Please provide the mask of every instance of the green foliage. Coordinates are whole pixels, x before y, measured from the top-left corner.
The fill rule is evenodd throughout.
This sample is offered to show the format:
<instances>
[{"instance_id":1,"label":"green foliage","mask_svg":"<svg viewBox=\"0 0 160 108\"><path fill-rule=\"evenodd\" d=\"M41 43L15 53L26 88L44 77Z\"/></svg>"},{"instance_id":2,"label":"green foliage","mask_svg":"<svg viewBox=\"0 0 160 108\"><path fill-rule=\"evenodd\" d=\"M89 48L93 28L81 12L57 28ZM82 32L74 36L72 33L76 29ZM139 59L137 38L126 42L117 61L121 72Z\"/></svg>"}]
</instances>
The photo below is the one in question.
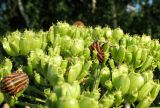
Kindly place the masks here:
<instances>
[{"instance_id":1,"label":"green foliage","mask_svg":"<svg viewBox=\"0 0 160 108\"><path fill-rule=\"evenodd\" d=\"M6 33L8 31L12 31L12 30L28 28L35 29L39 29L43 28L44 30L48 30L50 25L57 22L57 21L64 20L72 24L73 24L74 21L78 20L82 20L85 24L86 25L102 25L100 26L108 25L114 28L119 26L125 31L123 32L128 32L132 34L141 34L146 33L144 34L152 35L152 38L159 38L159 34L160 26L158 25L160 18L159 16L160 12L159 0L153 0L153 4L151 5L147 4L147 0L142 2L141 0L139 1L134 0L130 1L122 0L94 0L96 1L94 4L93 0L58 0L26 0L28 1L20 0L1 0L0 3L0 34ZM138 3L141 7L141 10L137 12L134 8L134 3ZM129 6L133 9L129 12L127 12L127 6Z\"/></svg>"},{"instance_id":2,"label":"green foliage","mask_svg":"<svg viewBox=\"0 0 160 108\"><path fill-rule=\"evenodd\" d=\"M160 59L160 46L159 41L155 39L151 39L151 36L142 35L133 35L125 34L122 29L118 27L114 29L107 27L98 26L94 27L78 27L74 25L70 25L65 22L59 22L56 24L51 26L49 31L41 31L25 30L24 32L18 31L11 32L2 38L1 45L2 49L1 50L2 60L0 63L1 70L0 79L3 79L0 83L0 87L2 92L1 98L11 106L18 105L24 106L26 104L32 107L36 107L37 108L42 107L69 108L79 108L92 107L96 108L111 107L123 107L125 103L127 103L134 107L134 106L139 108L159 105L159 94L160 88L159 79L156 75L160 71L154 72L159 67ZM16 77L9 76L14 70L21 70L27 74L30 82L29 83L28 88L22 90L14 95L9 95L10 90L16 93L23 83L23 77L14 76ZM9 77L4 80L5 75ZM10 86L6 86L9 82ZM14 80L18 77L18 80ZM19 86L15 86L16 83Z\"/></svg>"}]
</instances>

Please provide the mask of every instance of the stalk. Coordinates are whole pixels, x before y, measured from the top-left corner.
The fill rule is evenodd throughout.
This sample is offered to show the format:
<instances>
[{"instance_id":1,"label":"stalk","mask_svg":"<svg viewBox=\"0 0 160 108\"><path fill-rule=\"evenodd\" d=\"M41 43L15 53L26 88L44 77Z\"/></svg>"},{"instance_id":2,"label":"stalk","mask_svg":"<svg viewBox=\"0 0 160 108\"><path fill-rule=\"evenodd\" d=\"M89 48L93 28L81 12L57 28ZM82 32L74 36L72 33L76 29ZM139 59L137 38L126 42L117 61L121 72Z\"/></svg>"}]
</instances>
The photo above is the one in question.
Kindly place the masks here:
<instances>
[{"instance_id":1,"label":"stalk","mask_svg":"<svg viewBox=\"0 0 160 108\"><path fill-rule=\"evenodd\" d=\"M38 89L34 87L29 85L27 89L29 91L34 92L40 95L44 96L45 95L44 92L43 92Z\"/></svg>"},{"instance_id":2,"label":"stalk","mask_svg":"<svg viewBox=\"0 0 160 108\"><path fill-rule=\"evenodd\" d=\"M38 108L39 104L34 104L26 102L17 101L16 104L23 106L27 106L26 105L32 108ZM44 106L45 105L40 105L43 106ZM45 107L43 107L43 108L44 108Z\"/></svg>"},{"instance_id":3,"label":"stalk","mask_svg":"<svg viewBox=\"0 0 160 108\"><path fill-rule=\"evenodd\" d=\"M115 67L116 67L113 59L111 59L109 60L109 64L111 68L111 69L115 69Z\"/></svg>"},{"instance_id":4,"label":"stalk","mask_svg":"<svg viewBox=\"0 0 160 108\"><path fill-rule=\"evenodd\" d=\"M100 69L96 69L95 72L94 76L95 80L93 88L93 90L99 89L98 88L100 81Z\"/></svg>"},{"instance_id":5,"label":"stalk","mask_svg":"<svg viewBox=\"0 0 160 108\"><path fill-rule=\"evenodd\" d=\"M20 96L28 99L32 101L36 101L44 103L46 103L46 101L36 97L30 96L23 94Z\"/></svg>"}]
</instances>

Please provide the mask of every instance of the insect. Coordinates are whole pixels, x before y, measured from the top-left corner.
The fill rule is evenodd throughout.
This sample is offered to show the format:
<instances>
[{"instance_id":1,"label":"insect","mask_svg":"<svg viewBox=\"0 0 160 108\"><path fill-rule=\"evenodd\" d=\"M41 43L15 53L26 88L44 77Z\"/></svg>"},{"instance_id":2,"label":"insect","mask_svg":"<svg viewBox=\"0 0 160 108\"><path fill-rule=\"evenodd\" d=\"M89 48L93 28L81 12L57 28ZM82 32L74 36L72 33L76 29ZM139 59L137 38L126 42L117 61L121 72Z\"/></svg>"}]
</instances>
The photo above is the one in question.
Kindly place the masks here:
<instances>
[{"instance_id":1,"label":"insect","mask_svg":"<svg viewBox=\"0 0 160 108\"><path fill-rule=\"evenodd\" d=\"M78 20L76 21L75 21L73 25L77 26L78 27L84 27L84 23L82 21Z\"/></svg>"},{"instance_id":2,"label":"insect","mask_svg":"<svg viewBox=\"0 0 160 108\"><path fill-rule=\"evenodd\" d=\"M1 89L2 91L7 93L11 95L14 95L27 88L29 83L29 79L27 74L20 71L17 71L9 75L4 77L1 82Z\"/></svg>"},{"instance_id":3,"label":"insect","mask_svg":"<svg viewBox=\"0 0 160 108\"><path fill-rule=\"evenodd\" d=\"M90 47L91 52L93 52L93 50L97 50L98 53L97 54L98 59L101 64L104 58L104 53L102 48L101 47L99 42L97 40L95 43L94 41Z\"/></svg>"}]
</instances>

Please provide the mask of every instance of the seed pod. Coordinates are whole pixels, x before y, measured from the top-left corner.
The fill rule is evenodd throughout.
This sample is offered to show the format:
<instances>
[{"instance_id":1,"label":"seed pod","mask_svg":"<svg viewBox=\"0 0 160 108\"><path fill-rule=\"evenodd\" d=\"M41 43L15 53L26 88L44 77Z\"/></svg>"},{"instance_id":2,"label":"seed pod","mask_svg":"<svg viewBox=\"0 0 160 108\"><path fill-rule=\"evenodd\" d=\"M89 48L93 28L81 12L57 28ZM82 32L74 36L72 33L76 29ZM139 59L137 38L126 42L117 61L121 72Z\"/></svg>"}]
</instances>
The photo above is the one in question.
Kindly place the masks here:
<instances>
[{"instance_id":1,"label":"seed pod","mask_svg":"<svg viewBox=\"0 0 160 108\"><path fill-rule=\"evenodd\" d=\"M79 108L79 104L77 100L75 98L69 97L60 97L58 101L58 107L56 108Z\"/></svg>"},{"instance_id":2,"label":"seed pod","mask_svg":"<svg viewBox=\"0 0 160 108\"><path fill-rule=\"evenodd\" d=\"M131 40L132 45L137 45L138 41L138 36L136 34Z\"/></svg>"},{"instance_id":3,"label":"seed pod","mask_svg":"<svg viewBox=\"0 0 160 108\"><path fill-rule=\"evenodd\" d=\"M13 42L10 42L9 45L12 51L14 51L17 57L19 54L19 42L17 46L17 42L16 44L14 40Z\"/></svg>"},{"instance_id":4,"label":"seed pod","mask_svg":"<svg viewBox=\"0 0 160 108\"><path fill-rule=\"evenodd\" d=\"M130 103L132 104L133 103L137 100L138 94L138 92L136 90L135 92L131 92L126 94L125 96L125 100L126 100Z\"/></svg>"},{"instance_id":5,"label":"seed pod","mask_svg":"<svg viewBox=\"0 0 160 108\"><path fill-rule=\"evenodd\" d=\"M122 92L118 90L119 91L116 91L112 94L114 94L115 101L114 102L115 106L120 106L118 105L122 104L123 100L123 96Z\"/></svg>"},{"instance_id":6,"label":"seed pod","mask_svg":"<svg viewBox=\"0 0 160 108\"><path fill-rule=\"evenodd\" d=\"M148 56L148 57L142 65L141 67L141 71L143 71L149 67L150 66L151 66L153 60L153 56Z\"/></svg>"},{"instance_id":7,"label":"seed pod","mask_svg":"<svg viewBox=\"0 0 160 108\"><path fill-rule=\"evenodd\" d=\"M38 36L41 40L42 46L41 44L41 49L44 50L46 48L48 40L47 42L47 32L39 31L41 32L38 32L37 36L38 34Z\"/></svg>"},{"instance_id":8,"label":"seed pod","mask_svg":"<svg viewBox=\"0 0 160 108\"><path fill-rule=\"evenodd\" d=\"M80 108L99 108L98 103L98 101L97 101L93 98L82 96L82 98L80 98L79 102Z\"/></svg>"},{"instance_id":9,"label":"seed pod","mask_svg":"<svg viewBox=\"0 0 160 108\"><path fill-rule=\"evenodd\" d=\"M22 37L21 37L20 41L19 45L20 44L19 48L20 46L20 53L23 55L27 55L25 54L29 53L30 50L35 50L33 49L32 49L35 43L34 44L34 39L33 38L35 37L35 33L32 31L25 30Z\"/></svg>"},{"instance_id":10,"label":"seed pod","mask_svg":"<svg viewBox=\"0 0 160 108\"><path fill-rule=\"evenodd\" d=\"M3 47L7 54L11 56L16 56L16 54L11 48L8 41L7 42L7 38L4 38L3 41L2 45L3 43Z\"/></svg>"},{"instance_id":11,"label":"seed pod","mask_svg":"<svg viewBox=\"0 0 160 108\"><path fill-rule=\"evenodd\" d=\"M47 80L49 81L50 85L55 86L56 84L64 82L64 78L62 73L61 75L59 72L59 66L52 64L54 63L49 63L48 66L47 70L47 74L44 74Z\"/></svg>"},{"instance_id":12,"label":"seed pod","mask_svg":"<svg viewBox=\"0 0 160 108\"><path fill-rule=\"evenodd\" d=\"M134 68L138 68L141 67L141 60L136 60L134 63Z\"/></svg>"},{"instance_id":13,"label":"seed pod","mask_svg":"<svg viewBox=\"0 0 160 108\"><path fill-rule=\"evenodd\" d=\"M11 74L12 65L12 61L9 59L7 58L6 57L2 63L3 68L1 68L0 77L1 78L10 74Z\"/></svg>"},{"instance_id":14,"label":"seed pod","mask_svg":"<svg viewBox=\"0 0 160 108\"><path fill-rule=\"evenodd\" d=\"M104 69L103 67L100 73L100 81L102 85L105 85L105 81L109 80L111 78L110 71L108 67L104 67Z\"/></svg>"},{"instance_id":15,"label":"seed pod","mask_svg":"<svg viewBox=\"0 0 160 108\"><path fill-rule=\"evenodd\" d=\"M85 92L85 96L89 97L93 99L98 100L99 99L101 94L100 93L98 89L93 89L90 93L90 91Z\"/></svg>"},{"instance_id":16,"label":"seed pod","mask_svg":"<svg viewBox=\"0 0 160 108\"><path fill-rule=\"evenodd\" d=\"M126 45L128 49L128 46L131 46L133 44L131 42L132 38L129 34L125 34L126 38Z\"/></svg>"},{"instance_id":17,"label":"seed pod","mask_svg":"<svg viewBox=\"0 0 160 108\"><path fill-rule=\"evenodd\" d=\"M142 52L143 56L141 56L142 63L143 65L143 62L147 61L145 60L149 58L147 58L148 56L148 49L142 49Z\"/></svg>"},{"instance_id":18,"label":"seed pod","mask_svg":"<svg viewBox=\"0 0 160 108\"><path fill-rule=\"evenodd\" d=\"M160 85L156 83L155 84L151 92L151 97L154 101L155 100L160 90Z\"/></svg>"},{"instance_id":19,"label":"seed pod","mask_svg":"<svg viewBox=\"0 0 160 108\"><path fill-rule=\"evenodd\" d=\"M154 51L154 50L158 50L159 44L159 40L156 40L152 41L154 46L153 46L151 50Z\"/></svg>"},{"instance_id":20,"label":"seed pod","mask_svg":"<svg viewBox=\"0 0 160 108\"><path fill-rule=\"evenodd\" d=\"M47 83L45 79L38 73L35 72L34 79L35 77L35 82L38 84L42 85L46 85Z\"/></svg>"},{"instance_id":21,"label":"seed pod","mask_svg":"<svg viewBox=\"0 0 160 108\"><path fill-rule=\"evenodd\" d=\"M40 49L42 45L41 39L37 37L35 37L31 46L31 50L33 50Z\"/></svg>"},{"instance_id":22,"label":"seed pod","mask_svg":"<svg viewBox=\"0 0 160 108\"><path fill-rule=\"evenodd\" d=\"M50 51L50 56L60 55L61 50L60 47L61 46L56 45L53 49L51 48L49 51ZM50 50L52 49L52 51Z\"/></svg>"},{"instance_id":23,"label":"seed pod","mask_svg":"<svg viewBox=\"0 0 160 108\"><path fill-rule=\"evenodd\" d=\"M49 28L48 37L48 41L50 41L53 45L54 41L54 26L53 25Z\"/></svg>"},{"instance_id":24,"label":"seed pod","mask_svg":"<svg viewBox=\"0 0 160 108\"><path fill-rule=\"evenodd\" d=\"M55 90L54 90L58 98L61 97L66 96L70 96L71 98L73 93L71 92L73 92L72 90L72 86L70 84L66 83L63 83L55 86ZM71 90L71 91L70 92L70 90Z\"/></svg>"},{"instance_id":25,"label":"seed pod","mask_svg":"<svg viewBox=\"0 0 160 108\"><path fill-rule=\"evenodd\" d=\"M8 37L8 40L11 48L16 54L17 56L19 53L19 45L20 37L21 33L18 31L14 31L16 32L12 32L10 37Z\"/></svg>"},{"instance_id":26,"label":"seed pod","mask_svg":"<svg viewBox=\"0 0 160 108\"><path fill-rule=\"evenodd\" d=\"M153 88L154 86L154 82L152 81L148 81L148 82L144 84L138 92L138 100L141 101L146 98Z\"/></svg>"},{"instance_id":27,"label":"seed pod","mask_svg":"<svg viewBox=\"0 0 160 108\"><path fill-rule=\"evenodd\" d=\"M124 46L120 46L118 50L117 55L115 61L119 63L120 64L124 61L125 57L125 52L126 50Z\"/></svg>"},{"instance_id":28,"label":"seed pod","mask_svg":"<svg viewBox=\"0 0 160 108\"><path fill-rule=\"evenodd\" d=\"M5 98L6 103L8 103L11 108L13 108L17 101L17 96L15 99L15 96L6 96L6 100Z\"/></svg>"},{"instance_id":29,"label":"seed pod","mask_svg":"<svg viewBox=\"0 0 160 108\"><path fill-rule=\"evenodd\" d=\"M78 98L80 94L81 90L80 92L80 86L78 82L76 81L75 80L72 84L72 85L68 83L63 83L55 86L55 92L58 98L63 96L67 96L75 98Z\"/></svg>"},{"instance_id":30,"label":"seed pod","mask_svg":"<svg viewBox=\"0 0 160 108\"><path fill-rule=\"evenodd\" d=\"M137 54L136 56L138 50L138 46L134 44L133 44L131 48L133 49L131 49L132 51L133 57L133 61L131 62L135 63L136 59Z\"/></svg>"},{"instance_id":31,"label":"seed pod","mask_svg":"<svg viewBox=\"0 0 160 108\"><path fill-rule=\"evenodd\" d=\"M32 37L29 37L25 38L27 37L23 37L23 39L22 37L19 44L20 44L19 48L20 46L20 53L21 55L25 55L28 54L31 49L30 48L30 44L31 44L29 40L31 40L26 38L30 38Z\"/></svg>"},{"instance_id":32,"label":"seed pod","mask_svg":"<svg viewBox=\"0 0 160 108\"><path fill-rule=\"evenodd\" d=\"M29 79L26 73L21 73L23 72L15 71L17 72L13 73L12 74L7 76L3 78L1 82L2 84L1 90L4 92L5 92L11 95L14 95L27 88L29 83Z\"/></svg>"},{"instance_id":33,"label":"seed pod","mask_svg":"<svg viewBox=\"0 0 160 108\"><path fill-rule=\"evenodd\" d=\"M98 51L97 52L97 57L100 63L102 63L102 62L104 58L104 53L102 47L101 47L99 42L97 41L98 42L94 42L90 47L91 52L93 53L94 50Z\"/></svg>"},{"instance_id":34,"label":"seed pod","mask_svg":"<svg viewBox=\"0 0 160 108\"><path fill-rule=\"evenodd\" d=\"M109 62L110 67L113 69L115 69L115 64L113 59L110 59Z\"/></svg>"},{"instance_id":35,"label":"seed pod","mask_svg":"<svg viewBox=\"0 0 160 108\"><path fill-rule=\"evenodd\" d=\"M112 32L111 28L107 27L105 27L103 28L104 32L104 37L107 38L107 39L112 37Z\"/></svg>"},{"instance_id":36,"label":"seed pod","mask_svg":"<svg viewBox=\"0 0 160 108\"><path fill-rule=\"evenodd\" d=\"M141 38L141 42L144 44L148 44L151 40L151 37L149 36L147 36L143 34Z\"/></svg>"},{"instance_id":37,"label":"seed pod","mask_svg":"<svg viewBox=\"0 0 160 108\"><path fill-rule=\"evenodd\" d=\"M30 76L31 75L33 75L33 67L31 63L29 62L28 61L28 65L26 69L26 73Z\"/></svg>"},{"instance_id":38,"label":"seed pod","mask_svg":"<svg viewBox=\"0 0 160 108\"><path fill-rule=\"evenodd\" d=\"M104 57L103 62L104 66L109 58L110 54L109 52L104 52Z\"/></svg>"},{"instance_id":39,"label":"seed pod","mask_svg":"<svg viewBox=\"0 0 160 108\"><path fill-rule=\"evenodd\" d=\"M92 36L94 40L99 39L102 37L103 37L104 33L104 31L103 31L101 26L96 26L93 31L92 34Z\"/></svg>"},{"instance_id":40,"label":"seed pod","mask_svg":"<svg viewBox=\"0 0 160 108\"><path fill-rule=\"evenodd\" d=\"M116 68L112 69L111 71L112 75L111 73L112 81L113 83L118 77L122 75L122 73Z\"/></svg>"},{"instance_id":41,"label":"seed pod","mask_svg":"<svg viewBox=\"0 0 160 108\"><path fill-rule=\"evenodd\" d=\"M128 76L129 75L123 74L119 76L113 80L113 85L116 89L121 91L123 96L125 94L128 92L130 85L130 80Z\"/></svg>"},{"instance_id":42,"label":"seed pod","mask_svg":"<svg viewBox=\"0 0 160 108\"><path fill-rule=\"evenodd\" d=\"M81 61L77 61L77 63L71 66L70 65L70 69L68 75L68 82L71 83L76 80L82 69L82 67L83 65Z\"/></svg>"},{"instance_id":43,"label":"seed pod","mask_svg":"<svg viewBox=\"0 0 160 108\"><path fill-rule=\"evenodd\" d=\"M54 55L56 56L51 57L49 61L50 63L58 67L60 66L63 59L62 56L58 55Z\"/></svg>"},{"instance_id":44,"label":"seed pod","mask_svg":"<svg viewBox=\"0 0 160 108\"><path fill-rule=\"evenodd\" d=\"M86 62L85 62L82 68L82 70L78 77L76 78L79 80L83 79L85 77L89 74L89 70L92 64L92 61L88 61Z\"/></svg>"},{"instance_id":45,"label":"seed pod","mask_svg":"<svg viewBox=\"0 0 160 108\"><path fill-rule=\"evenodd\" d=\"M90 49L89 48L85 48L83 52L83 54L86 60L90 58Z\"/></svg>"},{"instance_id":46,"label":"seed pod","mask_svg":"<svg viewBox=\"0 0 160 108\"><path fill-rule=\"evenodd\" d=\"M74 81L71 86L72 86L72 97L77 98L78 98L81 92L81 89L78 81Z\"/></svg>"},{"instance_id":47,"label":"seed pod","mask_svg":"<svg viewBox=\"0 0 160 108\"><path fill-rule=\"evenodd\" d=\"M136 53L136 57L135 55L136 59L136 60L140 60L142 56L142 48L138 48L137 52Z\"/></svg>"},{"instance_id":48,"label":"seed pod","mask_svg":"<svg viewBox=\"0 0 160 108\"><path fill-rule=\"evenodd\" d=\"M148 97L144 98L142 101L141 100L135 108L150 108L148 107L152 104L153 100L152 98Z\"/></svg>"},{"instance_id":49,"label":"seed pod","mask_svg":"<svg viewBox=\"0 0 160 108\"><path fill-rule=\"evenodd\" d=\"M103 51L105 52L109 52L110 46L109 44L111 43L105 42L102 46Z\"/></svg>"},{"instance_id":50,"label":"seed pod","mask_svg":"<svg viewBox=\"0 0 160 108\"><path fill-rule=\"evenodd\" d=\"M46 105L49 107L53 108L57 108L57 97L55 93L50 93L46 101Z\"/></svg>"},{"instance_id":51,"label":"seed pod","mask_svg":"<svg viewBox=\"0 0 160 108\"><path fill-rule=\"evenodd\" d=\"M133 93L139 90L144 84L144 80L142 76L140 75L142 74L136 73L130 73L129 77L130 79L130 87L128 92L131 93Z\"/></svg>"},{"instance_id":52,"label":"seed pod","mask_svg":"<svg viewBox=\"0 0 160 108\"><path fill-rule=\"evenodd\" d=\"M114 47L110 47L111 57L112 55L113 60L116 60L117 55L119 47L117 46L112 46Z\"/></svg>"},{"instance_id":53,"label":"seed pod","mask_svg":"<svg viewBox=\"0 0 160 108\"><path fill-rule=\"evenodd\" d=\"M54 28L55 34L60 34L60 36L68 35L66 34L69 32L70 28L69 24L65 22L61 23L63 22L58 22L56 26Z\"/></svg>"},{"instance_id":54,"label":"seed pod","mask_svg":"<svg viewBox=\"0 0 160 108\"><path fill-rule=\"evenodd\" d=\"M71 47L72 47L73 41L71 38L72 37L67 36L63 36L65 37L62 37L61 41L61 45L62 53L65 53L63 54L67 53L68 54Z\"/></svg>"},{"instance_id":55,"label":"seed pod","mask_svg":"<svg viewBox=\"0 0 160 108\"><path fill-rule=\"evenodd\" d=\"M142 52L142 48L138 48L138 49L135 54L135 58L134 65L135 68L139 68L141 66L141 62Z\"/></svg>"},{"instance_id":56,"label":"seed pod","mask_svg":"<svg viewBox=\"0 0 160 108\"><path fill-rule=\"evenodd\" d=\"M108 94L110 95L104 96L100 99L99 103L102 104L103 108L108 108L112 107L113 104L115 100L114 96L112 94Z\"/></svg>"},{"instance_id":57,"label":"seed pod","mask_svg":"<svg viewBox=\"0 0 160 108\"><path fill-rule=\"evenodd\" d=\"M108 90L112 90L113 85L111 80L107 80L107 82L106 80L103 86Z\"/></svg>"},{"instance_id":58,"label":"seed pod","mask_svg":"<svg viewBox=\"0 0 160 108\"><path fill-rule=\"evenodd\" d=\"M122 37L120 40L120 45L122 45L126 47L126 37Z\"/></svg>"},{"instance_id":59,"label":"seed pod","mask_svg":"<svg viewBox=\"0 0 160 108\"><path fill-rule=\"evenodd\" d=\"M73 40L73 44L71 48L71 52L73 56L75 56L83 54L84 46L84 40L79 38L77 38Z\"/></svg>"},{"instance_id":60,"label":"seed pod","mask_svg":"<svg viewBox=\"0 0 160 108\"><path fill-rule=\"evenodd\" d=\"M153 72L152 70L148 70L148 71L141 72L143 73L141 74L143 78L145 83L151 80L153 80L153 75L154 77Z\"/></svg>"},{"instance_id":61,"label":"seed pod","mask_svg":"<svg viewBox=\"0 0 160 108\"><path fill-rule=\"evenodd\" d=\"M121 39L123 35L123 30L119 28L117 28L113 30L112 35L113 39L117 42L119 42L120 38Z\"/></svg>"},{"instance_id":62,"label":"seed pod","mask_svg":"<svg viewBox=\"0 0 160 108\"><path fill-rule=\"evenodd\" d=\"M129 70L129 67L125 64L121 64L123 65L119 65L118 69L120 73L124 74L128 74Z\"/></svg>"},{"instance_id":63,"label":"seed pod","mask_svg":"<svg viewBox=\"0 0 160 108\"><path fill-rule=\"evenodd\" d=\"M61 64L61 68L64 69L66 69L68 65L68 60L62 60Z\"/></svg>"}]
</instances>

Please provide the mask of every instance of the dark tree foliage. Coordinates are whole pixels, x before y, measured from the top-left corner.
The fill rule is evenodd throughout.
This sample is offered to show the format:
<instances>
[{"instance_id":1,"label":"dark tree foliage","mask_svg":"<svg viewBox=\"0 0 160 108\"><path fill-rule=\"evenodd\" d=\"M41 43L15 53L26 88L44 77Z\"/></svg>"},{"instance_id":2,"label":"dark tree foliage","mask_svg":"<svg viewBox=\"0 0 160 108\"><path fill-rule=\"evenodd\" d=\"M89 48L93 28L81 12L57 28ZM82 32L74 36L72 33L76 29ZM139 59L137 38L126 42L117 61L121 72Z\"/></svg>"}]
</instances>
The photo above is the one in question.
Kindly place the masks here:
<instances>
[{"instance_id":1,"label":"dark tree foliage","mask_svg":"<svg viewBox=\"0 0 160 108\"><path fill-rule=\"evenodd\" d=\"M158 0L151 0L153 1L152 5L148 4L147 4L149 0L1 0L0 3L0 34L5 33L8 31L13 31L17 29L22 29L22 30L26 28L33 29L37 29L35 30L41 29L48 30L49 26L53 23L55 23L58 21L66 21L73 25L74 21L79 20L83 21L86 25L90 26L94 26L99 25L103 26L107 25L113 28L120 26L124 31L129 33L132 34L140 34L140 35L144 33L150 35L154 38L160 38L159 34L160 28L160 21L159 23L160 17L160 1ZM141 10L137 12L134 8L129 11L131 12L127 12L127 6L129 6L133 8L135 3L136 3L140 4Z\"/></svg>"}]
</instances>

